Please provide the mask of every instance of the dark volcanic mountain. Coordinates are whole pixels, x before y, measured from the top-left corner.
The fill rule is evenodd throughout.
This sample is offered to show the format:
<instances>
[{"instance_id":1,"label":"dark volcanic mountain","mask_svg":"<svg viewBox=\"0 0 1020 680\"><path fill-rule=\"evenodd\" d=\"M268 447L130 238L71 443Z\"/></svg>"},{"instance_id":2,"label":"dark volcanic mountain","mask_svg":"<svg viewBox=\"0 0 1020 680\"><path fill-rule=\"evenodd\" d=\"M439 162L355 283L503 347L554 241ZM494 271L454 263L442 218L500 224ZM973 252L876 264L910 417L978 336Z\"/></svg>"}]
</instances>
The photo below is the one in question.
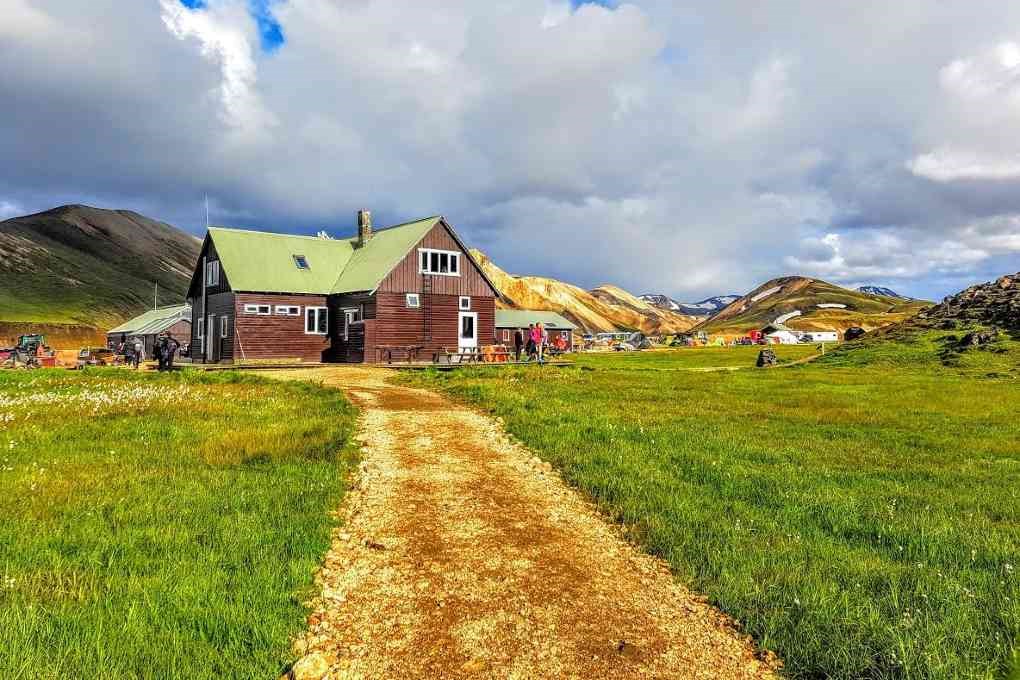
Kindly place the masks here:
<instances>
[{"instance_id":1,"label":"dark volcanic mountain","mask_svg":"<svg viewBox=\"0 0 1020 680\"><path fill-rule=\"evenodd\" d=\"M60 326L104 329L152 306L155 284L158 283L158 304L182 303L200 248L200 241L168 224L153 220L131 211L107 210L80 205L72 205L0 222L0 322L9 327Z\"/></svg>"}]
</instances>

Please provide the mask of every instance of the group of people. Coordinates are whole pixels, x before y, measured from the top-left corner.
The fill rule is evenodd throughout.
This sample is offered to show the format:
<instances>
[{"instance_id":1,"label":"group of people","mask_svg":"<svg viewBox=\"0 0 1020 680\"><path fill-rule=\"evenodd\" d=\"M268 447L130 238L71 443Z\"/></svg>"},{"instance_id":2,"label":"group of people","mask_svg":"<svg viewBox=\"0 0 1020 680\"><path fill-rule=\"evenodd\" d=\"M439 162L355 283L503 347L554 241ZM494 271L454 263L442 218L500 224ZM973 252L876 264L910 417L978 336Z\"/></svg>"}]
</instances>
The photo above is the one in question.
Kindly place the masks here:
<instances>
[{"instance_id":1,"label":"group of people","mask_svg":"<svg viewBox=\"0 0 1020 680\"><path fill-rule=\"evenodd\" d=\"M170 333L162 333L157 338L154 345L154 353L158 363L158 371L172 371L175 356L180 347L179 343ZM125 362L137 369L145 359L145 344L140 338L135 338L126 342L122 342L118 345L117 352L125 357Z\"/></svg>"},{"instance_id":2,"label":"group of people","mask_svg":"<svg viewBox=\"0 0 1020 680\"><path fill-rule=\"evenodd\" d=\"M549 344L549 334L541 322L529 325L528 329L518 328L514 333L514 351L515 361L521 362L522 350L525 356L524 361L536 361L543 364L545 353Z\"/></svg>"}]
</instances>

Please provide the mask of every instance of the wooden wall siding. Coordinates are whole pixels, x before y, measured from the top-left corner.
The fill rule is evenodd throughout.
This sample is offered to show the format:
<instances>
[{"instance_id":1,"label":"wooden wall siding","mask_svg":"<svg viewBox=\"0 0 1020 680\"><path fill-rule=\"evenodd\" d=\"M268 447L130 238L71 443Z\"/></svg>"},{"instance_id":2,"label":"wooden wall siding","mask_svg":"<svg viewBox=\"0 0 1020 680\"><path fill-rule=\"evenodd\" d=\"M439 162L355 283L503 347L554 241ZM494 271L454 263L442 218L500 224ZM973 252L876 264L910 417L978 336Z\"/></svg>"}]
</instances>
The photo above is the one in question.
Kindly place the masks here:
<instances>
[{"instance_id":1,"label":"wooden wall siding","mask_svg":"<svg viewBox=\"0 0 1020 680\"><path fill-rule=\"evenodd\" d=\"M195 307L201 307L202 287L205 283L205 273L203 267L204 258L208 257L209 261L218 260L218 255L211 239L207 238L195 265L188 297L194 300ZM231 288L225 271L221 265L219 284L207 289L209 295L230 292Z\"/></svg>"},{"instance_id":2,"label":"wooden wall siding","mask_svg":"<svg viewBox=\"0 0 1020 680\"><path fill-rule=\"evenodd\" d=\"M378 291L390 293L423 292L423 275L419 273L419 247L462 252L460 259L460 276L432 275L432 293L443 295L469 295L473 297L495 297L495 293L469 259L467 253L462 251L445 226L441 223L437 223L410 252L408 256L395 267L379 286Z\"/></svg>"},{"instance_id":3,"label":"wooden wall siding","mask_svg":"<svg viewBox=\"0 0 1020 680\"><path fill-rule=\"evenodd\" d=\"M326 296L242 293L236 293L231 328L234 333L234 356L237 360L292 359L296 358L309 362L318 362L330 359L330 335L305 334L305 308L309 306L318 307L328 307ZM245 304L270 304L273 312L267 316L243 313ZM301 307L301 316L280 316L275 313L276 305L296 305ZM331 312L330 325L333 321Z\"/></svg>"},{"instance_id":4,"label":"wooden wall siding","mask_svg":"<svg viewBox=\"0 0 1020 680\"><path fill-rule=\"evenodd\" d=\"M472 296L471 310L459 310L459 295L432 295L431 340L424 340L424 308L427 303L422 299L423 308L407 309L404 293L380 293L376 295L376 319L366 323L365 361L371 363L376 361L377 353L376 348L381 345L425 345L419 359L431 358L431 353L446 347L457 347L459 340L459 311L470 311L478 314L478 346L490 344L494 336L495 300L492 296Z\"/></svg>"},{"instance_id":5,"label":"wooden wall siding","mask_svg":"<svg viewBox=\"0 0 1020 680\"><path fill-rule=\"evenodd\" d=\"M206 331L207 339L212 342L218 343L220 362L228 362L233 360L235 344L234 337L234 294L229 292L215 294L210 294L207 298L207 308L203 317L202 300L200 296L192 309L193 320L191 324L190 337L191 357L194 362L201 363L204 359L205 354L198 349L203 345L197 336L198 330L198 319L207 317L211 314L216 316L216 327L212 336ZM228 338L219 338L219 320L225 315L232 319L228 324Z\"/></svg>"}]
</instances>

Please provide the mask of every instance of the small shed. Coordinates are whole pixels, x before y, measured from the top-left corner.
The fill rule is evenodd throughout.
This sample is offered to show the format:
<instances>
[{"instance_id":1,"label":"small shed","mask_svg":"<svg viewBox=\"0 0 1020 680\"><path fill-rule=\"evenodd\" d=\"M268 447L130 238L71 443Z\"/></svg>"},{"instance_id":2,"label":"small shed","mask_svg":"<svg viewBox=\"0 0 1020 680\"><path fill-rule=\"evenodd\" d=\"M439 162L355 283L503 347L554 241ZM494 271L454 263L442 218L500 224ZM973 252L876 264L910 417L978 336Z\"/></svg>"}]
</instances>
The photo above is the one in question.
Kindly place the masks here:
<instances>
[{"instance_id":1,"label":"small shed","mask_svg":"<svg viewBox=\"0 0 1020 680\"><path fill-rule=\"evenodd\" d=\"M509 345L513 343L513 335L516 328L527 329L530 324L536 324L540 322L548 332L550 344L554 344L561 336L566 344L566 351L573 351L573 335L578 327L559 314L549 311L515 310L496 309L495 314L495 343Z\"/></svg>"},{"instance_id":2,"label":"small shed","mask_svg":"<svg viewBox=\"0 0 1020 680\"><path fill-rule=\"evenodd\" d=\"M152 357L157 337L164 332L169 334L182 344L188 343L191 335L191 307L186 304L157 308L146 312L112 329L107 332L107 347L112 350L116 350L120 344L137 338L143 341L146 355Z\"/></svg>"}]
</instances>

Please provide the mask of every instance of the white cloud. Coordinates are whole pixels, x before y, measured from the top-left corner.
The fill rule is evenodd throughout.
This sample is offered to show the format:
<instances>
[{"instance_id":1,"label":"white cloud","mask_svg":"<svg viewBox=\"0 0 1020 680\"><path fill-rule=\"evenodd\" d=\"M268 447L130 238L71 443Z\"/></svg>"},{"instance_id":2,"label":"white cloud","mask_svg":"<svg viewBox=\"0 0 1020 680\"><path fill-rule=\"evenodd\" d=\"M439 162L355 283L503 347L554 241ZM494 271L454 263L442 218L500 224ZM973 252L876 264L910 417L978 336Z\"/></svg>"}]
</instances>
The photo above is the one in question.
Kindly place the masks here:
<instances>
[{"instance_id":1,"label":"white cloud","mask_svg":"<svg viewBox=\"0 0 1020 680\"><path fill-rule=\"evenodd\" d=\"M182 40L193 38L198 41L203 56L219 65L221 76L219 93L224 119L235 129L246 132L257 132L274 123L274 118L265 109L256 90L258 75L249 38L251 21L245 9L236 3L217 3L208 8L192 10L184 7L176 0L160 0L162 22L174 36Z\"/></svg>"},{"instance_id":2,"label":"white cloud","mask_svg":"<svg viewBox=\"0 0 1020 680\"><path fill-rule=\"evenodd\" d=\"M355 208L372 207L381 222L443 212L467 238L512 270L556 274L587 286L610 280L632 289L690 297L749 289L768 277L799 272L860 281L881 274L919 277L914 292L943 285L942 270L980 279L1012 254L1020 226L1020 96L1020 5L993 0L958 3L828 3L770 0L749 12L743 0L704 2L644 0L607 6L558 0L427 0L411 3L392 0L292 0L272 5L288 42L271 54L262 53L246 0L209 0L207 10L185 10L178 0L134 4L115 0L7 0L0 42L0 149L0 196L33 209L78 200L133 207L197 231L203 227L202 195L210 193L221 221L259 228L347 231Z\"/></svg>"},{"instance_id":3,"label":"white cloud","mask_svg":"<svg viewBox=\"0 0 1020 680\"><path fill-rule=\"evenodd\" d=\"M18 204L10 201L0 200L0 220L1 220L16 216L23 215L25 212L24 208Z\"/></svg>"},{"instance_id":4,"label":"white cloud","mask_svg":"<svg viewBox=\"0 0 1020 680\"><path fill-rule=\"evenodd\" d=\"M908 162L905 166L916 175L941 182L948 182L958 180L1007 180L1020 178L1020 156L1006 158L981 155L973 152L962 152L949 149L940 150L920 155Z\"/></svg>"}]
</instances>

